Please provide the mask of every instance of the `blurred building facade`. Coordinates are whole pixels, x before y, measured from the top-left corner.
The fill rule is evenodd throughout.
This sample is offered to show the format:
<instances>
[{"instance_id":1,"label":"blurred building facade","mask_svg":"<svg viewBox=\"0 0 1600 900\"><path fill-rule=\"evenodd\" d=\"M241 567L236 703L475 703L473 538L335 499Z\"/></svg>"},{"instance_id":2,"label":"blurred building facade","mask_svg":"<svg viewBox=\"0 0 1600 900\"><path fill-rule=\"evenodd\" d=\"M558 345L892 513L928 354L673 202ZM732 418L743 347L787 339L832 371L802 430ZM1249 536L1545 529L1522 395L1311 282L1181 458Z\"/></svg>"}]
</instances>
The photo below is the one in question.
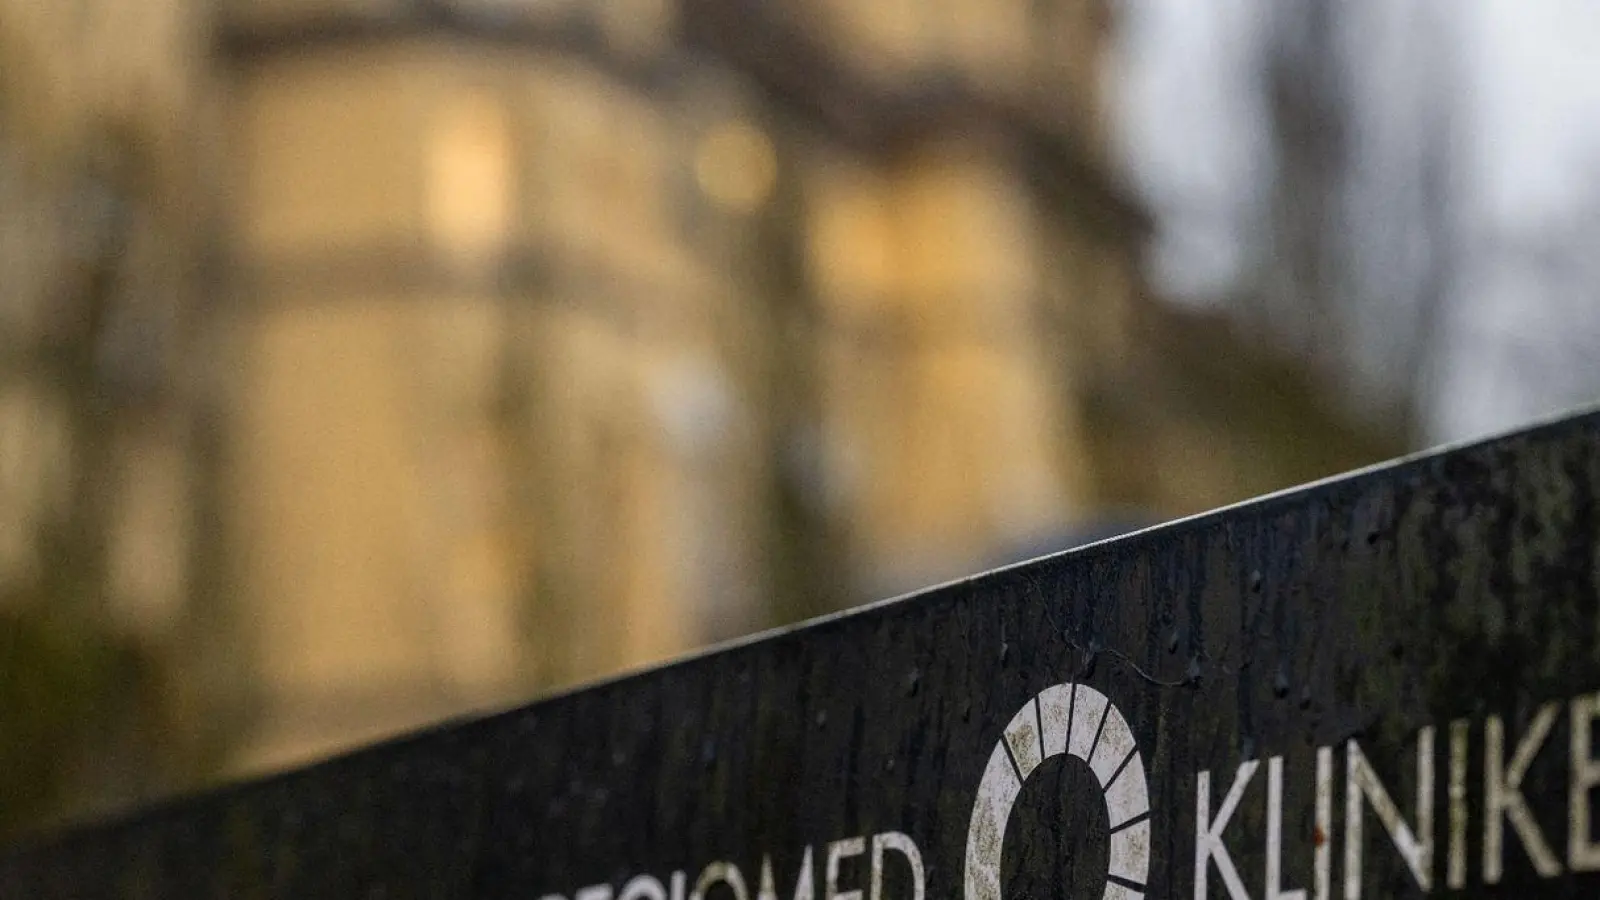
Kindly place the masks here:
<instances>
[{"instance_id":1,"label":"blurred building facade","mask_svg":"<svg viewBox=\"0 0 1600 900\"><path fill-rule=\"evenodd\" d=\"M270 765L471 707L665 658L715 637L960 574L1007 545L1038 538L1093 504L1073 359L1091 330L1110 330L1132 303L1140 217L1107 172L1094 81L1108 26L1096 4L958 4L932 14L914 5L678 3L460 4L255 3L228 6L219 28L223 310L207 318L228 361L225 491L240 605L253 614L264 711L248 764Z\"/></svg>"},{"instance_id":2,"label":"blurred building facade","mask_svg":"<svg viewBox=\"0 0 1600 900\"><path fill-rule=\"evenodd\" d=\"M16 365L0 430L31 466L67 459L62 475L9 466L4 553L37 539L57 480L85 493L55 506L95 520L62 544L93 549L87 623L119 615L153 672L150 707L126 790L137 794L172 757L237 772L269 769L445 717L663 659L709 641L954 576L1019 552L1058 546L1067 527L1127 508L1149 517L1185 512L1364 461L1390 448L1321 402L1293 363L1148 301L1137 273L1146 220L1116 180L1100 83L1113 23L1101 0L782 0L229 0L128 4L163 40L132 56L128 70L83 87L92 121L125 122L145 164L121 205L148 222L116 231L152 245L104 250L122 280L97 294L124 318L91 316L66 369ZM3 574L43 585L56 562L25 546ZM82 372L105 372L106 383L49 400ZM49 336L12 343L48 356ZM41 426L79 409L86 425Z\"/></svg>"}]
</instances>

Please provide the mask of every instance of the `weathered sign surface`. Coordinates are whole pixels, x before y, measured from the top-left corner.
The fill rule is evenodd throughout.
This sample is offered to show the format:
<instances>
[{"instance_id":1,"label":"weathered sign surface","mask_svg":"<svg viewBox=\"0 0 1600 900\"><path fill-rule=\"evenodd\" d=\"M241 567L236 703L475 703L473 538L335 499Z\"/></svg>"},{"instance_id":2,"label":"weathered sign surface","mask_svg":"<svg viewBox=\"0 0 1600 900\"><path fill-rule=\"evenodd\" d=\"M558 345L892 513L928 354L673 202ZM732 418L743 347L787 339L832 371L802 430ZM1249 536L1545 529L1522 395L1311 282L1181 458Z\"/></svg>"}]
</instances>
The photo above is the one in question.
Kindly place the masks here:
<instances>
[{"instance_id":1,"label":"weathered sign surface","mask_svg":"<svg viewBox=\"0 0 1600 900\"><path fill-rule=\"evenodd\" d=\"M1600 563L1600 417L1590 415L1364 473L972 579L475 722L453 725L297 772L0 852L0 895L8 897L512 897L539 900L1129 900L1142 897L1284 900L1402 896L1591 897L1600 894Z\"/></svg>"}]
</instances>

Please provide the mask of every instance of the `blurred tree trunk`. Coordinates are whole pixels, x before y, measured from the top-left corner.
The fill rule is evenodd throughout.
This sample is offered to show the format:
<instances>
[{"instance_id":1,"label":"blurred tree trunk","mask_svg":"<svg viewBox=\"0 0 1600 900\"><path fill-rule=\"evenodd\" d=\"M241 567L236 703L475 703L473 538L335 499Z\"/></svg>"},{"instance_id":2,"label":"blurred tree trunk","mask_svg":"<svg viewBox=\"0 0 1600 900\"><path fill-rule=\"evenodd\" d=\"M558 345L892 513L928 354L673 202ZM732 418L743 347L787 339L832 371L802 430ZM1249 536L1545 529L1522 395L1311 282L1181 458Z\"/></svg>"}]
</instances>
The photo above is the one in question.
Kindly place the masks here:
<instances>
[{"instance_id":1,"label":"blurred tree trunk","mask_svg":"<svg viewBox=\"0 0 1600 900\"><path fill-rule=\"evenodd\" d=\"M768 262L758 274L760 295L765 299L763 330L770 344L766 357L767 421L763 430L770 444L771 475L767 506L770 511L767 562L772 617L779 623L790 623L841 609L855 600L848 554L837 518L828 507L827 462L818 368L825 328L805 272L802 199L797 159L785 158L778 164L779 181L757 227L758 256Z\"/></svg>"},{"instance_id":2,"label":"blurred tree trunk","mask_svg":"<svg viewBox=\"0 0 1600 900\"><path fill-rule=\"evenodd\" d=\"M138 642L108 627L108 550L112 512L117 390L103 364L104 339L112 308L121 293L130 224L126 193L133 173L124 166L118 137L106 135L83 148L84 158L56 169L52 180L33 189L55 189L42 206L50 213L70 217L59 225L69 237L66 250L45 273L49 286L39 334L32 342L13 334L6 339L8 363L0 390L12 396L33 396L64 423L60 447L21 452L51 452L66 489L53 501L33 510L26 525L36 561L34 572L6 572L7 596L0 598L0 642L0 834L58 811L63 802L73 802L74 784L86 770L100 768L89 780L99 780L113 769L141 768L144 747L122 746L129 722L153 711L158 678L155 662Z\"/></svg>"},{"instance_id":3,"label":"blurred tree trunk","mask_svg":"<svg viewBox=\"0 0 1600 900\"><path fill-rule=\"evenodd\" d=\"M1264 73L1267 125L1278 163L1265 217L1267 252L1259 293L1254 297L1248 316L1324 374L1337 373L1345 342L1343 322L1348 296L1348 243L1343 239L1345 183L1351 103L1340 44L1343 5L1335 0L1284 0L1269 6L1269 42Z\"/></svg>"},{"instance_id":4,"label":"blurred tree trunk","mask_svg":"<svg viewBox=\"0 0 1600 900\"><path fill-rule=\"evenodd\" d=\"M1397 355L1404 398L1404 418L1412 445L1425 443L1434 384L1442 353L1443 336L1460 260L1460 236L1457 189L1460 180L1458 92L1460 66L1451 39L1435 40L1429 44L1422 63L1423 105L1418 120L1420 150L1417 166L1419 226L1427 244L1419 268L1411 311ZM1419 31L1437 36L1450 35L1449 23L1453 10L1434 5L1420 20Z\"/></svg>"},{"instance_id":5,"label":"blurred tree trunk","mask_svg":"<svg viewBox=\"0 0 1600 900\"><path fill-rule=\"evenodd\" d=\"M200 710L179 722L173 668L222 655L236 673L240 660L218 632L209 632L181 659L173 654L174 637L152 630L117 590L114 553L129 530L118 516L150 438L184 458L185 425L173 369L190 222L180 195L195 175L176 157L183 132L177 104L149 93L151 59L134 51L109 63L76 25L105 11L0 0L0 427L6 471L0 484L6 554L0 561L0 834L142 797L162 788L174 774L193 783L194 730L213 732L222 727ZM164 593L181 615L191 611L183 561L177 562L180 597ZM181 556L181 542L166 548Z\"/></svg>"},{"instance_id":6,"label":"blurred tree trunk","mask_svg":"<svg viewBox=\"0 0 1600 900\"><path fill-rule=\"evenodd\" d=\"M1261 75L1264 123L1276 168L1262 215L1262 258L1254 289L1245 291L1238 304L1245 323L1308 364L1355 414L1407 436L1410 444L1424 442L1431 380L1449 316L1457 255L1457 95L1460 83L1453 4L1426 3L1395 12L1380 4L1313 0L1288 0L1262 6L1268 17ZM1380 38L1405 42L1404 53L1386 60L1374 45ZM1401 29L1401 37L1377 33L1384 27Z\"/></svg>"}]
</instances>

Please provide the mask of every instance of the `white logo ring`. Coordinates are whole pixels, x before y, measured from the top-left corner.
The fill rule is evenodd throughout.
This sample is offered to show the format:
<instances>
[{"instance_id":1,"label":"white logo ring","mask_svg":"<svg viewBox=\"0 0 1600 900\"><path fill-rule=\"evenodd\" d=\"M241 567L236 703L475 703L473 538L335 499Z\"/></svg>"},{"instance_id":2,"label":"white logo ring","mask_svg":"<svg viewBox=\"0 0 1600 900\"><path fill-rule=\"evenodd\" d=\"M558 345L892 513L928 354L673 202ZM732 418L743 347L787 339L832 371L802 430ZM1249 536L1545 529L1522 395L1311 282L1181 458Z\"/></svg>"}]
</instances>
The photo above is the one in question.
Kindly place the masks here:
<instances>
[{"instance_id":1,"label":"white logo ring","mask_svg":"<svg viewBox=\"0 0 1600 900\"><path fill-rule=\"evenodd\" d=\"M1000 887L1003 844L1007 822L1024 780L1045 760L1065 752L1089 765L1102 788L1111 831L1108 876L1102 900L1142 900L1148 880L1150 849L1149 803L1145 769L1128 722L1105 695L1086 685L1065 683L1042 690L1015 714L991 754L977 792L968 834L965 865L965 900L1002 900Z\"/></svg>"}]
</instances>

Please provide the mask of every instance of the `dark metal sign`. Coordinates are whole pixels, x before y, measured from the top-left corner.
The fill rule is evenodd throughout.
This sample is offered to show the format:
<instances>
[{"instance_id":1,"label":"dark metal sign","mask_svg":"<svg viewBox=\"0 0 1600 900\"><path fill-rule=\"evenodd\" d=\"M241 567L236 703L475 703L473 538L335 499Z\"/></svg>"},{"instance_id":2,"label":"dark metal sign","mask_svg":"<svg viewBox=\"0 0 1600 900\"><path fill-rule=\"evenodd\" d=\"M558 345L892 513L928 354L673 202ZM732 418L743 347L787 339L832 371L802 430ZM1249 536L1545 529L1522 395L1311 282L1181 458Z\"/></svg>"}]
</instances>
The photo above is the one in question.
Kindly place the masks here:
<instances>
[{"instance_id":1,"label":"dark metal sign","mask_svg":"<svg viewBox=\"0 0 1600 900\"><path fill-rule=\"evenodd\" d=\"M1284 900L1409 896L1576 897L1600 894L1600 744L1600 419L1592 415L1371 471L972 579L475 722L452 725L318 766L0 852L0 894L9 897L466 897L588 900L1132 900L1143 897Z\"/></svg>"}]
</instances>

